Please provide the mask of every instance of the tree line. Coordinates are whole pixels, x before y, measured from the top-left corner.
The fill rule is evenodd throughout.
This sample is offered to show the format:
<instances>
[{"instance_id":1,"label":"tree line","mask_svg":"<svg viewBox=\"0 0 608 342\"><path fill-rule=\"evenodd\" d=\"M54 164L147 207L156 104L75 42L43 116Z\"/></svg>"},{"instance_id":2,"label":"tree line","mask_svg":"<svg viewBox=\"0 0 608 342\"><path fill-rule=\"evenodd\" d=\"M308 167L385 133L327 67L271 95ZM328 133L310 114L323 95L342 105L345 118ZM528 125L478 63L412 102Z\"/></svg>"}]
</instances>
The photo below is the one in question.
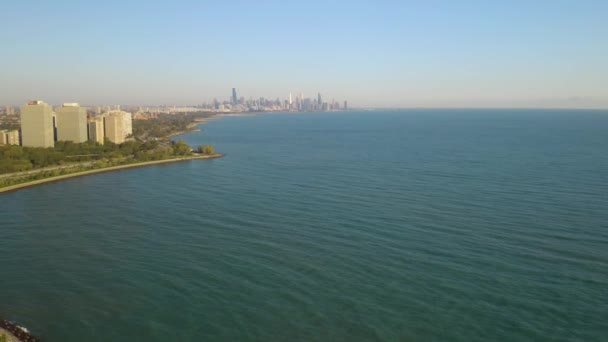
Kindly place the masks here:
<instances>
[{"instance_id":1,"label":"tree line","mask_svg":"<svg viewBox=\"0 0 608 342\"><path fill-rule=\"evenodd\" d=\"M157 117L146 120L134 120L133 125L133 136L137 137L144 140L152 138L165 138L175 133L188 131L190 127L197 119L206 118L213 116L213 113L203 113L190 113L168 114L161 114Z\"/></svg>"},{"instance_id":2,"label":"tree line","mask_svg":"<svg viewBox=\"0 0 608 342\"><path fill-rule=\"evenodd\" d=\"M105 160L111 164L121 160L128 160L133 162L161 160L173 157L192 155L192 148L182 140L175 141L168 145L161 144L157 141L151 141L145 142L133 140L120 144L116 144L106 141L103 145L93 142L77 143L57 141L54 148L47 148L25 147L13 145L6 145L0 146L0 174L7 173L25 171L51 166L64 165L70 163Z\"/></svg>"}]
</instances>

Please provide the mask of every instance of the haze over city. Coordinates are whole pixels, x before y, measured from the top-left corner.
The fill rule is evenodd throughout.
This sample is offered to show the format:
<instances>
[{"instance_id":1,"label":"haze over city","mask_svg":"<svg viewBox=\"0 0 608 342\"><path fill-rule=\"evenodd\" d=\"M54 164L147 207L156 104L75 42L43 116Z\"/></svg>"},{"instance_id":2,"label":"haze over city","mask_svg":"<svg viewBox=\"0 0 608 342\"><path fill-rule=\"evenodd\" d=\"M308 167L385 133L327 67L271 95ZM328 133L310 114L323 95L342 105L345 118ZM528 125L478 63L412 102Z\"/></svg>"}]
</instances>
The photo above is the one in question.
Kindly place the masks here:
<instances>
[{"instance_id":1,"label":"haze over city","mask_svg":"<svg viewBox=\"0 0 608 342\"><path fill-rule=\"evenodd\" d=\"M182 1L159 3L142 2L14 1L0 5L4 23L0 35L3 51L0 57L0 104L18 105L39 98L53 104L74 101L86 104L196 104L229 97L231 88L236 87L244 98L286 98L290 92L312 97L319 92L350 101L356 107L558 107L608 108L607 66L608 44L599 44L608 34L608 3L604 1L466 2L441 1L430 3L398 1L314 1L212 2Z\"/></svg>"}]
</instances>

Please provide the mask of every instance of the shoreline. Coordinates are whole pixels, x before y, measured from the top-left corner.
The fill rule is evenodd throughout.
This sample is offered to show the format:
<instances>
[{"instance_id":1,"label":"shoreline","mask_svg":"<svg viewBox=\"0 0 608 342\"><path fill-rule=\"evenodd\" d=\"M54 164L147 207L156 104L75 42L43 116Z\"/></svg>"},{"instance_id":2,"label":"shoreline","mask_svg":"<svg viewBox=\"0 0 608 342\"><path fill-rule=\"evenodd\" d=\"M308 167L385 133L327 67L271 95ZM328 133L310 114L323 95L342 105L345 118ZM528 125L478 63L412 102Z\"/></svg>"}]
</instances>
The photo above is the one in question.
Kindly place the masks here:
<instances>
[{"instance_id":1,"label":"shoreline","mask_svg":"<svg viewBox=\"0 0 608 342\"><path fill-rule=\"evenodd\" d=\"M0 188L0 194L3 193L16 191L21 189L48 183L60 181L68 179L101 173L133 168L142 167L153 165L178 162L185 161L203 159L210 159L221 158L225 154L217 153L210 155L203 155L187 157L160 160L135 163L90 170L77 172L70 174L41 179Z\"/></svg>"},{"instance_id":2,"label":"shoreline","mask_svg":"<svg viewBox=\"0 0 608 342\"><path fill-rule=\"evenodd\" d=\"M204 123L193 123L189 125L187 130L183 131L176 132L171 134L167 136L168 139L191 132L201 131L200 129L196 128L197 126Z\"/></svg>"},{"instance_id":3,"label":"shoreline","mask_svg":"<svg viewBox=\"0 0 608 342\"><path fill-rule=\"evenodd\" d=\"M188 125L187 130L183 131L176 132L168 135L167 138L171 139L170 138L192 132L199 132L203 130L199 128L196 128L200 125L206 124L210 120L214 120L219 119L216 114L212 116L207 118L195 120L196 121Z\"/></svg>"},{"instance_id":4,"label":"shoreline","mask_svg":"<svg viewBox=\"0 0 608 342\"><path fill-rule=\"evenodd\" d=\"M32 336L30 332L26 328L19 326L13 322L6 320L0 318L0 337L3 337L3 340L7 342L14 342L27 341L36 342L41 341L36 337Z\"/></svg>"}]
</instances>

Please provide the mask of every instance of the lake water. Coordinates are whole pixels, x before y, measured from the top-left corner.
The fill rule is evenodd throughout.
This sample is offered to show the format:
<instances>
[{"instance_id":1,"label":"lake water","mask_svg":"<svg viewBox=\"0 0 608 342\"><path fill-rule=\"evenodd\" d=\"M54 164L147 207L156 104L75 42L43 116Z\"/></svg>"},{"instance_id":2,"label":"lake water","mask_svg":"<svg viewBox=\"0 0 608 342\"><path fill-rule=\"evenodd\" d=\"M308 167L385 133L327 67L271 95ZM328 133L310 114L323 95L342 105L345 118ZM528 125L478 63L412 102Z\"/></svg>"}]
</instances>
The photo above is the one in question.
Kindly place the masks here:
<instances>
[{"instance_id":1,"label":"lake water","mask_svg":"<svg viewBox=\"0 0 608 342\"><path fill-rule=\"evenodd\" d=\"M185 141L193 145L212 143L226 158L193 161L99 174L35 187L0 195L0 316L18 321L46 341L376 341L542 341L604 341L608 339L608 111L490 110L407 110L403 111L300 114L267 114L243 117L226 117L201 126L204 131L184 134Z\"/></svg>"}]
</instances>

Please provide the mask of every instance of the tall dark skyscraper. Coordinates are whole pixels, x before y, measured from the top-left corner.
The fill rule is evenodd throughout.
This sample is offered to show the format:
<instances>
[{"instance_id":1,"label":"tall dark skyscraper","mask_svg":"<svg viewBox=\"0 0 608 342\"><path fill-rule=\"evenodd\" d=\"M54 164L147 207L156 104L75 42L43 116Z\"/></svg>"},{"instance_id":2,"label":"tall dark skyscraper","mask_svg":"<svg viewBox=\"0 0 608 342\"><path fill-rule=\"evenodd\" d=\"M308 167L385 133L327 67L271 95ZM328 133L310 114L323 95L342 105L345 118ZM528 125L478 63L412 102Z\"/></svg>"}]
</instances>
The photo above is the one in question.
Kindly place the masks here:
<instances>
[{"instance_id":1,"label":"tall dark skyscraper","mask_svg":"<svg viewBox=\"0 0 608 342\"><path fill-rule=\"evenodd\" d=\"M237 98L236 89L234 88L232 88L232 104L235 105L239 102L237 102Z\"/></svg>"},{"instance_id":2,"label":"tall dark skyscraper","mask_svg":"<svg viewBox=\"0 0 608 342\"><path fill-rule=\"evenodd\" d=\"M344 101L344 110L347 110L348 108L348 106L347 101Z\"/></svg>"},{"instance_id":3,"label":"tall dark skyscraper","mask_svg":"<svg viewBox=\"0 0 608 342\"><path fill-rule=\"evenodd\" d=\"M318 93L318 100L317 102L319 106L321 106L323 102L322 101L321 95L322 94Z\"/></svg>"}]
</instances>

